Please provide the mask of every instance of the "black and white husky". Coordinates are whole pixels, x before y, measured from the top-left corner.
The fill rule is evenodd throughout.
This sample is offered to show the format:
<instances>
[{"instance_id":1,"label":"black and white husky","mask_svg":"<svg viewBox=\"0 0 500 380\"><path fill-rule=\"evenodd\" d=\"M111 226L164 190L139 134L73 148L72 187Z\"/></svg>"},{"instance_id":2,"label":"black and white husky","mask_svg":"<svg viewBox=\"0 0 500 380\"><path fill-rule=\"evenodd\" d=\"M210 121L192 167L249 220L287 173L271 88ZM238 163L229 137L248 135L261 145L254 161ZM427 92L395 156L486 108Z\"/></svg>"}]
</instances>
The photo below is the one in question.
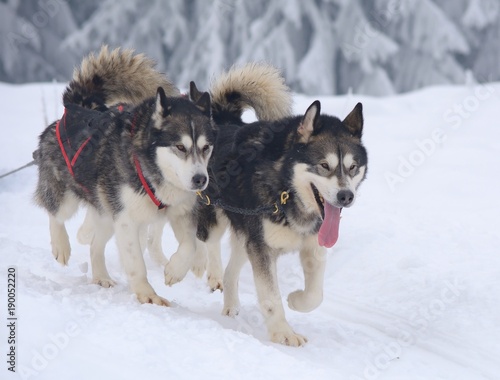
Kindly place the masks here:
<instances>
[{"instance_id":1,"label":"black and white husky","mask_svg":"<svg viewBox=\"0 0 500 380\"><path fill-rule=\"evenodd\" d=\"M117 49L111 52L104 46L98 55L88 55L76 71L63 96L65 111L62 119L52 124L41 134L38 149L34 155L40 173L35 196L37 203L48 211L52 252L57 261L66 266L70 256L70 245L64 222L74 214L81 203L88 207L87 224L93 226L91 231L80 230L80 237L90 243L93 282L109 288L113 283L105 266L104 247L114 232L122 262L132 290L140 302L168 305L168 301L157 295L149 283L143 258L140 236L143 229L158 220L169 219L173 229L180 242L178 253L189 257L195 250L196 226L192 213L197 197L196 192L205 189L208 183L207 165L213 149L214 139L209 95L205 92L196 102L180 97L179 91L162 75L155 70L153 62L142 55L134 55L132 51Z\"/></svg>"},{"instance_id":2,"label":"black and white husky","mask_svg":"<svg viewBox=\"0 0 500 380\"><path fill-rule=\"evenodd\" d=\"M240 91L221 91L216 83L217 95L212 97L212 115L218 128L214 151L209 164L210 184L205 192L212 200L212 206L200 206L198 210L198 238L206 242L209 250L216 251L220 249L219 242L228 220L231 228L231 256L223 277L224 299L223 315L234 316L239 312L238 281L241 268L248 259L251 263L260 306L272 341L294 346L301 346L307 341L305 337L294 332L286 320L278 286L276 264L279 254L299 250L305 283L304 288L288 294L288 305L293 310L308 312L319 306L323 298L323 280L326 262L326 248L332 247L337 242L341 210L354 204L358 188L365 178L367 170L367 153L361 141L363 126L362 106L359 102L343 121L335 117L321 114L320 101L313 102L303 115L283 118L273 121L261 121L246 125L241 120L241 104L252 98L252 93ZM195 92L194 100L201 98L201 93ZM209 256L217 256L218 252L211 252Z\"/></svg>"},{"instance_id":3,"label":"black and white husky","mask_svg":"<svg viewBox=\"0 0 500 380\"><path fill-rule=\"evenodd\" d=\"M263 121L276 121L291 115L292 101L290 90L279 70L270 65L262 63L250 63L243 65L238 65L219 75L213 82L210 90L213 118L215 125L215 135L227 125L235 125L242 126L246 124L241 119L244 109L253 109L258 120ZM163 254L161 244L161 238L165 220L151 224L148 242L148 250L152 257L159 263L165 265L165 283L170 286L182 280L190 267L196 275L200 276L204 273L206 268L208 284L212 290L222 289L222 268L219 239L213 239L204 244L197 244L197 249L194 256L183 255L178 252L168 260ZM220 235L225 231L227 224L220 211L211 206L204 210L210 213L212 219L216 219L216 211L220 214L219 224L213 226L218 230L213 234ZM195 85L191 82L190 95L192 100L198 103L205 94L197 90ZM197 205L202 205L207 203L206 195L214 192L207 192ZM206 237L201 237L201 241L206 241ZM228 149L225 145L220 149ZM213 182L213 186L217 186L217 182Z\"/></svg>"}]
</instances>

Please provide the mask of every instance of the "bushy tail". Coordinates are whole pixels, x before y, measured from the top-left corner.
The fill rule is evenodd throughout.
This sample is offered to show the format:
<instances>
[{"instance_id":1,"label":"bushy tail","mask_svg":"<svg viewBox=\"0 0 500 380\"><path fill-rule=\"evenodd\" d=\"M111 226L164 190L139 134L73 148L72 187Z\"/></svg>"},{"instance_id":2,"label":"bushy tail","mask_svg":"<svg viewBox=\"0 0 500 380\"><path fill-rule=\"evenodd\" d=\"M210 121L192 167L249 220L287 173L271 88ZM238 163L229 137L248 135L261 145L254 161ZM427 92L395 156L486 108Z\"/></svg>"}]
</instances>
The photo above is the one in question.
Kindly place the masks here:
<instances>
[{"instance_id":1,"label":"bushy tail","mask_svg":"<svg viewBox=\"0 0 500 380\"><path fill-rule=\"evenodd\" d=\"M138 104L148 98L155 96L158 87L162 87L168 96L179 96L180 92L168 79L164 74L158 72L155 68L155 62L142 54L134 54L134 50L117 48L111 51L104 45L97 56L93 52L84 58L80 66L74 70L73 77L63 96L63 104L77 104L87 108L98 109L104 106L108 107L118 103Z\"/></svg>"},{"instance_id":2,"label":"bushy tail","mask_svg":"<svg viewBox=\"0 0 500 380\"><path fill-rule=\"evenodd\" d=\"M278 69L270 65L261 63L251 63L241 66L234 66L228 71L222 74L213 81L210 87L210 91L212 100L212 107L215 121L219 115L225 115L240 119L244 110L248 108L253 108L258 119L261 120L271 121L283 118L291 115L292 109L292 99L290 91Z\"/></svg>"}]
</instances>

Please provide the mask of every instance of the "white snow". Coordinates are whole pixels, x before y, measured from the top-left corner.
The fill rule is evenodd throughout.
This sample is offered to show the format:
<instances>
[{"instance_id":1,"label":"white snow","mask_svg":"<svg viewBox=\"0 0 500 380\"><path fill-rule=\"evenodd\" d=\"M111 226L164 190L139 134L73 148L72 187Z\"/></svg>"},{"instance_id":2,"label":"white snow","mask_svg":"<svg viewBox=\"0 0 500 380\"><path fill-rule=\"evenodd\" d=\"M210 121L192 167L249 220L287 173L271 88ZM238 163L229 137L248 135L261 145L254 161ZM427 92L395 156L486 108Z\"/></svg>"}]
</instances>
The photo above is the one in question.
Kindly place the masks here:
<instances>
[{"instance_id":1,"label":"white snow","mask_svg":"<svg viewBox=\"0 0 500 380\"><path fill-rule=\"evenodd\" d=\"M236 319L221 316L222 293L210 293L204 281L189 274L184 281L168 289L163 283L163 271L146 255L149 279L159 294L176 303L170 308L139 304L128 289L114 242L107 245L107 265L118 286L108 290L90 284L88 247L76 243L76 231L84 215L83 210L68 224L73 250L69 266L62 268L51 256L47 216L31 201L37 175L34 166L0 181L0 343L1 351L0 378L5 379L257 379L277 378L292 379L498 379L500 375L500 272L499 199L500 131L498 127L500 87L499 83L472 87L436 87L404 95L382 98L350 96L320 98L323 112L344 117L359 100L364 104L365 120L364 141L369 153L369 173L354 208L344 209L339 242L329 252L323 305L311 313L302 314L286 309L288 320L295 330L310 339L304 348L291 348L271 343L266 336L249 266L244 267L240 284L242 311ZM0 174L29 162L43 126L42 92L50 122L61 115L60 97L64 85L36 84L17 86L0 84L3 121L0 143ZM7 371L7 267L17 267L17 374ZM297 255L292 253L279 260L280 286L284 301L288 293L304 285ZM315 98L295 95L295 112L302 113ZM164 238L165 251L169 256L177 247L172 233L167 227ZM227 237L223 245L223 260L227 262L229 251Z\"/></svg>"}]
</instances>

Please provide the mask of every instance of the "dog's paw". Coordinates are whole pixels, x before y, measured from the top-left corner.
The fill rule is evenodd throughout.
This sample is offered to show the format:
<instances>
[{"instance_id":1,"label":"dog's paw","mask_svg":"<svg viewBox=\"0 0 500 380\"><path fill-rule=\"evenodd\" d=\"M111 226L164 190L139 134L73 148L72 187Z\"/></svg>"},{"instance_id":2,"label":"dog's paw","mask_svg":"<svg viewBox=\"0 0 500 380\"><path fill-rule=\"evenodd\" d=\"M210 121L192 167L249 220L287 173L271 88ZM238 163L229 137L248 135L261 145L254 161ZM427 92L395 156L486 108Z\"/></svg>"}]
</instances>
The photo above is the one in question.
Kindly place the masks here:
<instances>
[{"instance_id":1,"label":"dog's paw","mask_svg":"<svg viewBox=\"0 0 500 380\"><path fill-rule=\"evenodd\" d=\"M100 286L104 288L108 288L112 287L116 285L116 282L113 280L109 278L94 278L92 281L92 283Z\"/></svg>"},{"instance_id":2,"label":"dog's paw","mask_svg":"<svg viewBox=\"0 0 500 380\"><path fill-rule=\"evenodd\" d=\"M201 278L205 272L207 260L205 255L197 255L197 256L194 260L191 270L194 274L196 277Z\"/></svg>"},{"instance_id":3,"label":"dog's paw","mask_svg":"<svg viewBox=\"0 0 500 380\"><path fill-rule=\"evenodd\" d=\"M222 315L234 318L235 317L239 314L239 306L231 306L227 307L225 305L222 311Z\"/></svg>"},{"instance_id":4,"label":"dog's paw","mask_svg":"<svg viewBox=\"0 0 500 380\"><path fill-rule=\"evenodd\" d=\"M222 278L208 274L207 277L207 279L208 285L211 291L214 292L217 290L223 291L223 283Z\"/></svg>"},{"instance_id":5,"label":"dog's paw","mask_svg":"<svg viewBox=\"0 0 500 380\"><path fill-rule=\"evenodd\" d=\"M52 244L52 253L57 262L58 262L62 265L66 266L68 264L71 253L71 248L69 242L70 241L63 241L62 239L56 244Z\"/></svg>"},{"instance_id":6,"label":"dog's paw","mask_svg":"<svg viewBox=\"0 0 500 380\"><path fill-rule=\"evenodd\" d=\"M287 299L289 308L296 311L303 312L309 312L313 310L318 307L321 303L323 299L322 294L312 293L307 293L302 290L298 290L289 294Z\"/></svg>"},{"instance_id":7,"label":"dog's paw","mask_svg":"<svg viewBox=\"0 0 500 380\"><path fill-rule=\"evenodd\" d=\"M184 255L180 253L175 253L165 267L164 271L165 281L165 285L171 286L181 281L186 275L188 271L192 265L192 261Z\"/></svg>"},{"instance_id":8,"label":"dog's paw","mask_svg":"<svg viewBox=\"0 0 500 380\"><path fill-rule=\"evenodd\" d=\"M296 347L304 346L307 342L307 338L301 335L296 333L291 329L288 331L283 332L283 331L271 333L271 342L277 343L289 346Z\"/></svg>"},{"instance_id":9,"label":"dog's paw","mask_svg":"<svg viewBox=\"0 0 500 380\"><path fill-rule=\"evenodd\" d=\"M183 266L177 266L173 260L171 260L165 267L164 271L165 283L167 286L171 286L181 281L185 276L188 270L188 268L184 268Z\"/></svg>"},{"instance_id":10,"label":"dog's paw","mask_svg":"<svg viewBox=\"0 0 500 380\"><path fill-rule=\"evenodd\" d=\"M94 237L94 232L93 227L84 222L78 230L77 235L77 240L80 244L85 245L90 245Z\"/></svg>"},{"instance_id":11,"label":"dog's paw","mask_svg":"<svg viewBox=\"0 0 500 380\"><path fill-rule=\"evenodd\" d=\"M170 302L164 298L157 295L158 294L152 293L154 294L137 294L137 298L141 304L146 304L146 303L169 307L170 306Z\"/></svg>"}]
</instances>

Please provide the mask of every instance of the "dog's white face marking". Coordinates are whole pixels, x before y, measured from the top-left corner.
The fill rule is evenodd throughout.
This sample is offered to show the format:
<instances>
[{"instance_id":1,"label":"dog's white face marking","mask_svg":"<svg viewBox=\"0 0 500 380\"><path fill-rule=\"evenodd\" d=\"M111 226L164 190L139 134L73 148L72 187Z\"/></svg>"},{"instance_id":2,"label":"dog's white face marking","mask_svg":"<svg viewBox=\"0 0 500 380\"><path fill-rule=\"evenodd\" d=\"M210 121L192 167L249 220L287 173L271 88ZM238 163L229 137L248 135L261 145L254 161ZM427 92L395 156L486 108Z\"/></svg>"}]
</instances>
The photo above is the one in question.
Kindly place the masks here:
<instances>
[{"instance_id":1,"label":"dog's white face marking","mask_svg":"<svg viewBox=\"0 0 500 380\"><path fill-rule=\"evenodd\" d=\"M183 135L181 139L181 142L184 147L189 151L192 147L193 143L192 138L186 135Z\"/></svg>"},{"instance_id":2,"label":"dog's white face marking","mask_svg":"<svg viewBox=\"0 0 500 380\"><path fill-rule=\"evenodd\" d=\"M352 154L348 153L343 157L343 162L344 172L346 173L346 177L349 191L350 189L356 195L356 190L359 185L364 177L366 169L366 167L364 166L359 167Z\"/></svg>"},{"instance_id":3,"label":"dog's white face marking","mask_svg":"<svg viewBox=\"0 0 500 380\"><path fill-rule=\"evenodd\" d=\"M204 147L209 144L205 136L204 135L200 135L202 136L199 136L197 142L197 146L198 150L203 151Z\"/></svg>"},{"instance_id":4,"label":"dog's white face marking","mask_svg":"<svg viewBox=\"0 0 500 380\"><path fill-rule=\"evenodd\" d=\"M197 144L198 151L200 159L207 165L210 158L213 150L213 146L210 145L207 139L204 135L200 135L202 136L198 137Z\"/></svg>"},{"instance_id":5,"label":"dog's white face marking","mask_svg":"<svg viewBox=\"0 0 500 380\"><path fill-rule=\"evenodd\" d=\"M351 178L350 180L350 184L353 186L354 190L356 190L358 186L359 186L365 175L366 168L367 167L364 166L360 167L358 173Z\"/></svg>"},{"instance_id":6,"label":"dog's white face marking","mask_svg":"<svg viewBox=\"0 0 500 380\"><path fill-rule=\"evenodd\" d=\"M326 201L330 202L333 195L328 197L329 187L335 195L335 197L338 190L338 182L335 176L328 178L319 175L310 171L308 165L304 163L300 163L294 166L294 171L292 183L308 213L319 213L318 206L311 187L311 183L315 186Z\"/></svg>"},{"instance_id":7,"label":"dog's white face marking","mask_svg":"<svg viewBox=\"0 0 500 380\"><path fill-rule=\"evenodd\" d=\"M338 154L331 153L327 155L325 159L331 169L335 169L339 164L339 159L337 155Z\"/></svg>"},{"instance_id":8,"label":"dog's white face marking","mask_svg":"<svg viewBox=\"0 0 500 380\"><path fill-rule=\"evenodd\" d=\"M195 145L190 135L185 134L180 137L180 144L168 147L158 147L156 151L157 164L160 169L165 180L177 187L189 191L204 190L208 184L208 181L201 189L193 183L193 177L202 175L208 178L208 174L207 167L211 152L211 146L208 152L203 150L208 144L205 136L199 136Z\"/></svg>"},{"instance_id":9,"label":"dog's white face marking","mask_svg":"<svg viewBox=\"0 0 500 380\"><path fill-rule=\"evenodd\" d=\"M196 175L205 175L208 179L208 173L206 163L201 162L192 155L182 157L178 154L173 152L172 148L166 147L159 147L157 150L157 164L160 169L165 180L180 188L190 191L199 190L193 186L193 177ZM204 187L200 190L204 190L208 183Z\"/></svg>"},{"instance_id":10,"label":"dog's white face marking","mask_svg":"<svg viewBox=\"0 0 500 380\"><path fill-rule=\"evenodd\" d=\"M355 163L353 154L347 153L343 158L343 164L347 171L348 171L351 166Z\"/></svg>"}]
</instances>

